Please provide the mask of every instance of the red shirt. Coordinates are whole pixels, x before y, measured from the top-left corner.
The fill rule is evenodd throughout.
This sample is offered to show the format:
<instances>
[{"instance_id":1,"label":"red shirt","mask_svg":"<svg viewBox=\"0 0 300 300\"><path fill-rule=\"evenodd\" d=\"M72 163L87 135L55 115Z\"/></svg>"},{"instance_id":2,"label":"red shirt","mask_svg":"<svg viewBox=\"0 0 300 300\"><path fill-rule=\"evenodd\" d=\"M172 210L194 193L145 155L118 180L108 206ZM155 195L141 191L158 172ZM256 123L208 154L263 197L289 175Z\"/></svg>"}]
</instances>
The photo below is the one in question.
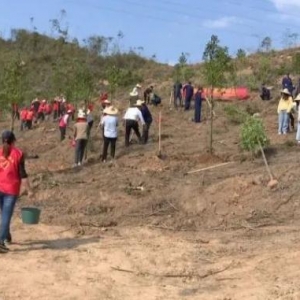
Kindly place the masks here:
<instances>
[{"instance_id":1,"label":"red shirt","mask_svg":"<svg viewBox=\"0 0 300 300\"><path fill-rule=\"evenodd\" d=\"M45 111L48 115L49 114L53 111L52 110L51 104L47 103L45 106Z\"/></svg>"},{"instance_id":2,"label":"red shirt","mask_svg":"<svg viewBox=\"0 0 300 300\"><path fill-rule=\"evenodd\" d=\"M27 119L27 113L28 113L27 109L23 109L22 111L21 109L20 116L21 120L24 121Z\"/></svg>"},{"instance_id":3,"label":"red shirt","mask_svg":"<svg viewBox=\"0 0 300 300\"><path fill-rule=\"evenodd\" d=\"M32 121L34 116L34 112L32 111L28 111L26 116L26 120L28 121Z\"/></svg>"},{"instance_id":4,"label":"red shirt","mask_svg":"<svg viewBox=\"0 0 300 300\"><path fill-rule=\"evenodd\" d=\"M4 150L0 149L0 192L11 195L18 196L20 192L21 182L20 170L20 166L23 156L23 154L21 150L11 145L11 152L8 158L3 157L3 151Z\"/></svg>"},{"instance_id":5,"label":"red shirt","mask_svg":"<svg viewBox=\"0 0 300 300\"><path fill-rule=\"evenodd\" d=\"M59 106L58 102L54 102L53 105L53 109L54 111L58 111L59 107Z\"/></svg>"}]
</instances>

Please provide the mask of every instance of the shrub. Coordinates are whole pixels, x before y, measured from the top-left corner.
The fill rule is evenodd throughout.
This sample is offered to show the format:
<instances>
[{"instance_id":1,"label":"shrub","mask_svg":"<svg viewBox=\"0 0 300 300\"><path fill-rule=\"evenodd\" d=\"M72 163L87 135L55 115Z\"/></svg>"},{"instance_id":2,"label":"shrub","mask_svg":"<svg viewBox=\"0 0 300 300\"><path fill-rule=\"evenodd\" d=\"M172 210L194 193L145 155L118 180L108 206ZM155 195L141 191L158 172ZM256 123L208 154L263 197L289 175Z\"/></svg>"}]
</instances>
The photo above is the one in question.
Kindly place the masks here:
<instances>
[{"instance_id":1,"label":"shrub","mask_svg":"<svg viewBox=\"0 0 300 300\"><path fill-rule=\"evenodd\" d=\"M234 124L242 124L245 120L246 116L247 118L247 113L238 108L236 105L228 105L224 107L224 111L229 121Z\"/></svg>"},{"instance_id":2,"label":"shrub","mask_svg":"<svg viewBox=\"0 0 300 300\"><path fill-rule=\"evenodd\" d=\"M248 117L246 121L243 125L241 129L241 145L244 150L250 151L254 153L262 147L266 147L269 143L262 120L254 117Z\"/></svg>"}]
</instances>

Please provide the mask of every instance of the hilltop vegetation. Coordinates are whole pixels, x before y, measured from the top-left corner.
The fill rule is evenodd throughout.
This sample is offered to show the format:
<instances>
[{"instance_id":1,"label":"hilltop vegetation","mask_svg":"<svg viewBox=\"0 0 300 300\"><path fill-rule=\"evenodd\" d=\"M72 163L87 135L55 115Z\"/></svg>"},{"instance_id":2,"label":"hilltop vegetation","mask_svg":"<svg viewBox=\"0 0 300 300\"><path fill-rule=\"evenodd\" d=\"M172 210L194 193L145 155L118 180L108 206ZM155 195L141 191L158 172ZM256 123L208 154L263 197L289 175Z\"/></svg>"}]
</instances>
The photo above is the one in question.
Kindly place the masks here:
<instances>
[{"instance_id":1,"label":"hilltop vegetation","mask_svg":"<svg viewBox=\"0 0 300 300\"><path fill-rule=\"evenodd\" d=\"M90 81L91 90L88 96L93 96L97 95L99 90L104 88L102 85L103 81L108 79L112 84L108 87L104 87L112 92L117 88L127 87L138 82L142 82L146 76L158 78L164 75L164 70L168 71L169 67L158 63L151 59L147 59L143 57L134 50L122 51L117 43L120 38L108 38L100 36L93 36L85 40L85 45L80 45L77 39L69 40L63 33L57 38L50 37L36 32L32 32L22 29L12 30L11 37L7 40L0 38L0 78L2 88L6 79L5 74L7 69L22 69L23 78L22 83L22 101L31 99L37 96L46 97L53 97L60 93L64 93L69 98L73 100L77 100L74 94L74 85L77 85L78 81L86 80ZM1 99L6 97L3 94L3 89L1 89L2 95Z\"/></svg>"}]
</instances>

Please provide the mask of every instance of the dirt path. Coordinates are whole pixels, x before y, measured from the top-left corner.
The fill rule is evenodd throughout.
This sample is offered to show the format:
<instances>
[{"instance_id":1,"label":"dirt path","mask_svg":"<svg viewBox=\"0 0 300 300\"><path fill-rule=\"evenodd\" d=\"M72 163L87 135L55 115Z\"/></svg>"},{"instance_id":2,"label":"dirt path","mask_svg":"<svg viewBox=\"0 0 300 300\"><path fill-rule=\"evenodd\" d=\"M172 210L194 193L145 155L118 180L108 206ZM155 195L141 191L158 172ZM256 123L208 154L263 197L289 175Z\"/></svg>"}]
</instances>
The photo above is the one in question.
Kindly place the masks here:
<instances>
[{"instance_id":1,"label":"dirt path","mask_svg":"<svg viewBox=\"0 0 300 300\"><path fill-rule=\"evenodd\" d=\"M250 230L244 230L227 233L223 232L188 232L176 233L153 228L139 227L129 227L101 233L97 236L89 237L77 237L67 228L42 225L24 226L16 216L13 228L15 244L10 246L12 251L8 254L1 256L0 299L9 300L21 299L25 300L44 299L122 299L130 300L201 299L209 300L260 299L300 299L299 269L300 259L300 250L299 228L294 226ZM134 272L115 271L114 267Z\"/></svg>"}]
</instances>

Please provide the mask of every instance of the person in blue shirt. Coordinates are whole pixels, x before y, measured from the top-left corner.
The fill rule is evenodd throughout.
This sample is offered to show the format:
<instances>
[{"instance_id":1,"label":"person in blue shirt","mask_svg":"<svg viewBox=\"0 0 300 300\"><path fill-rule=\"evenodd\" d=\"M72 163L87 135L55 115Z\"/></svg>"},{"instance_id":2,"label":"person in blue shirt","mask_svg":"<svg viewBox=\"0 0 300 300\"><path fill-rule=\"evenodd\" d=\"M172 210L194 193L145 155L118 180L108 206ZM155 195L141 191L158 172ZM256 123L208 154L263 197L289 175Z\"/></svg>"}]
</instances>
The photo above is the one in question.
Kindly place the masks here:
<instances>
[{"instance_id":1,"label":"person in blue shirt","mask_svg":"<svg viewBox=\"0 0 300 300\"><path fill-rule=\"evenodd\" d=\"M195 94L195 113L194 122L196 123L200 123L201 121L201 112L203 96L202 97L203 89L201 86L199 86L196 93Z\"/></svg>"},{"instance_id":2,"label":"person in blue shirt","mask_svg":"<svg viewBox=\"0 0 300 300\"><path fill-rule=\"evenodd\" d=\"M288 90L292 96L294 88L292 80L290 77L290 76L289 72L282 80L282 89L286 89L284 88L288 89Z\"/></svg>"},{"instance_id":3,"label":"person in blue shirt","mask_svg":"<svg viewBox=\"0 0 300 300\"><path fill-rule=\"evenodd\" d=\"M187 82L189 83L185 85L183 89L185 93L185 111L189 110L190 109L191 101L193 97L194 93L194 88L191 83L192 82Z\"/></svg>"},{"instance_id":4,"label":"person in blue shirt","mask_svg":"<svg viewBox=\"0 0 300 300\"><path fill-rule=\"evenodd\" d=\"M142 140L144 144L147 144L149 136L149 130L153 120L151 113L144 101L138 100L137 102L137 106L140 110L144 119L145 123L145 126L143 127Z\"/></svg>"}]
</instances>

